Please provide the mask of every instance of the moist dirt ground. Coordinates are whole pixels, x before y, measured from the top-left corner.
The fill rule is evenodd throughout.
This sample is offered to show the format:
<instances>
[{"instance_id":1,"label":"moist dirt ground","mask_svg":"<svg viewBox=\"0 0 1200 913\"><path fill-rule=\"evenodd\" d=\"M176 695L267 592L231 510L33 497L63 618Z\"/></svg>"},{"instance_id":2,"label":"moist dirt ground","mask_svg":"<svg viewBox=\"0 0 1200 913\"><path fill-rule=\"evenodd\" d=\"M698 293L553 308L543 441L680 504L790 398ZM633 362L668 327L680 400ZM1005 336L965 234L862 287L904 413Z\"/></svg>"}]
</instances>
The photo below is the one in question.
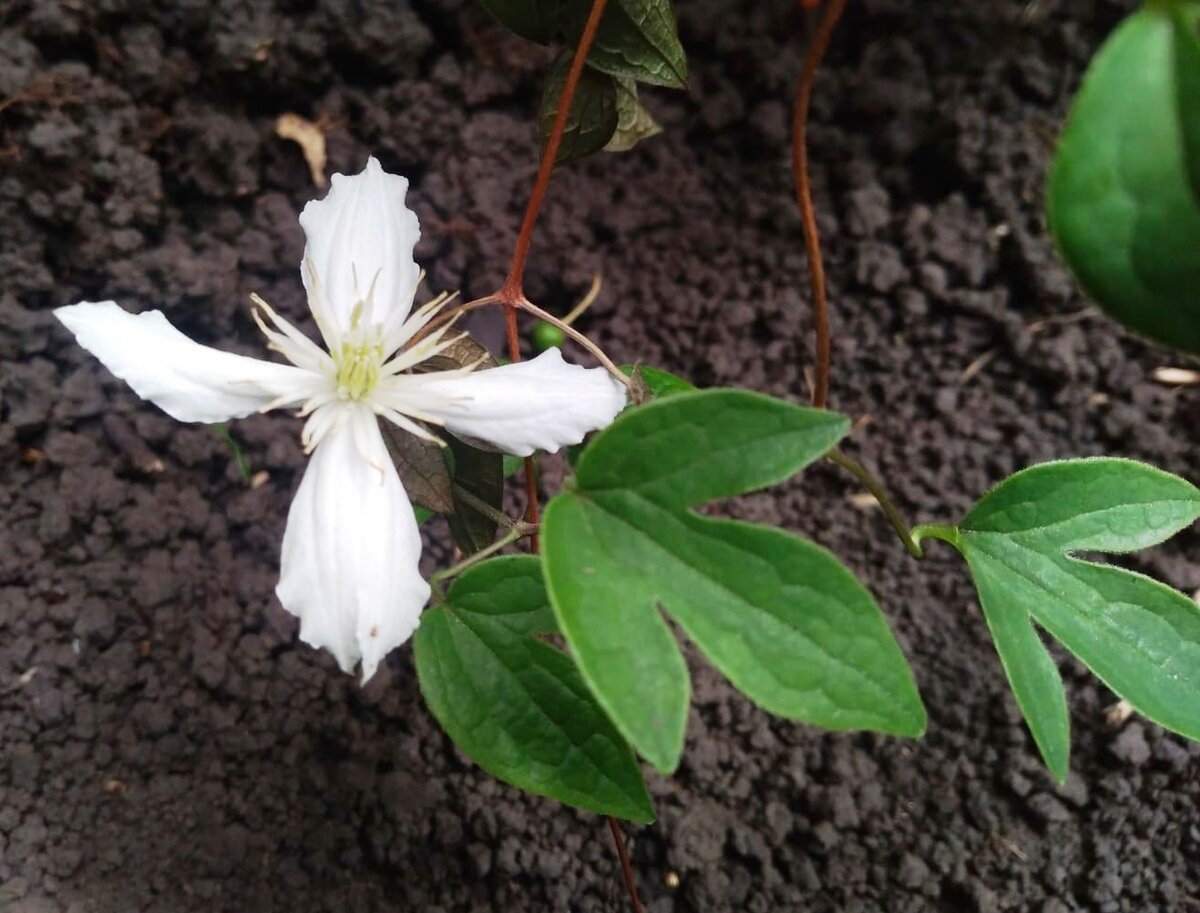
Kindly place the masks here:
<instances>
[{"instance_id":1,"label":"moist dirt ground","mask_svg":"<svg viewBox=\"0 0 1200 913\"><path fill-rule=\"evenodd\" d=\"M115 298L133 310L160 308L191 337L251 354L262 350L246 301L254 290L301 322L299 207L317 191L296 145L274 136L275 118L288 111L323 121L332 170L358 171L369 152L411 179L430 287L483 295L501 280L536 164L534 115L548 53L503 33L471 2L421 0L10 0L0 7L0 910L10 913L177 911L618 911L626 908L603 821L498 784L456 752L423 705L405 645L365 690L305 644L273 595L283 521L303 464L294 418L259 416L231 426L258 485L244 485L226 443L209 427L180 425L136 398L71 341L49 310L82 299ZM850 447L881 474L913 520L952 521L1005 474L1038 460L1113 452L1194 476L1200 398L1153 382L1152 369L1180 359L1138 341L1092 310L1051 253L1039 204L1052 139L1088 58L1133 3L858 0L851 5L817 85L811 132L813 175L829 265L835 332L832 405L861 420ZM727 506L736 514L803 533L841 554L876 594L909 656L931 716L922 741L820 732L761 713L693 654L694 696L686 758L675 777L649 777L661 820L629 832L643 898L652 913L672 911L1186 911L1200 909L1200 750L1140 720L1107 720L1114 697L1072 660L1062 657L1074 728L1071 778L1059 789L1042 768L1004 680L961 561L938 542L914 562L844 475L818 466L787 485ZM801 20L792 3L682 0L677 11L692 70L688 91L644 93L666 132L626 155L601 155L556 173L537 232L527 284L531 298L562 313L601 271L604 291L581 325L617 358L665 367L705 385L737 384L803 400L812 359L804 261L787 164L788 101L799 68ZM1200 585L1195 533L1132 562L1189 593ZM426 571L446 558L443 526L432 523Z\"/></svg>"}]
</instances>

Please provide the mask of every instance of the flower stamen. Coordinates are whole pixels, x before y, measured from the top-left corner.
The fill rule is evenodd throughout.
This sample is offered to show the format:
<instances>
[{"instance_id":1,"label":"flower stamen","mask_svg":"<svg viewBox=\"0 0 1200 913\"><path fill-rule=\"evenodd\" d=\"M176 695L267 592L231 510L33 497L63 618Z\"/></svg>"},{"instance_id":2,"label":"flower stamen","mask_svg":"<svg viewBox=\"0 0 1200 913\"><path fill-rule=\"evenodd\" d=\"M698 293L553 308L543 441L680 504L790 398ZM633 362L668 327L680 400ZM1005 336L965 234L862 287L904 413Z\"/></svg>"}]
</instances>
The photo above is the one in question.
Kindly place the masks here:
<instances>
[{"instance_id":1,"label":"flower stamen","mask_svg":"<svg viewBox=\"0 0 1200 913\"><path fill-rule=\"evenodd\" d=\"M344 399L360 401L370 396L378 383L383 356L383 347L380 343L356 344L344 342L335 358L337 369L335 380L339 396Z\"/></svg>"}]
</instances>

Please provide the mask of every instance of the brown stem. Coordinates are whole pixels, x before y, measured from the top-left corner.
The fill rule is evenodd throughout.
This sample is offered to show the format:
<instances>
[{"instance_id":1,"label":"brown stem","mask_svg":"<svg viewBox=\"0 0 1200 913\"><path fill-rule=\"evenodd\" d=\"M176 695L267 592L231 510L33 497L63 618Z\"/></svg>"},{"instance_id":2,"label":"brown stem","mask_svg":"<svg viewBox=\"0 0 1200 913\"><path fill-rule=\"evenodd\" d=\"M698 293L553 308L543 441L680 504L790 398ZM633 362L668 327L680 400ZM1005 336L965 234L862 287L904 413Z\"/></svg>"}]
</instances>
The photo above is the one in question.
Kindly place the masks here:
<instances>
[{"instance_id":1,"label":"brown stem","mask_svg":"<svg viewBox=\"0 0 1200 913\"><path fill-rule=\"evenodd\" d=\"M812 400L815 407L824 408L827 403L831 365L831 342L824 270L808 172L806 131L815 74L829 44L834 28L844 9L846 0L828 0L816 30L799 79L793 107L792 164L796 198L801 214L813 301L816 343L816 375ZM801 4L809 9L813 4L805 1Z\"/></svg>"},{"instance_id":2,"label":"brown stem","mask_svg":"<svg viewBox=\"0 0 1200 913\"><path fill-rule=\"evenodd\" d=\"M540 522L539 513L540 515L535 462L532 457L525 457L524 462L524 473L527 503L526 514L526 520L535 530L530 537L530 548L532 553L537 554L540 549L540 534L536 531Z\"/></svg>"},{"instance_id":3,"label":"brown stem","mask_svg":"<svg viewBox=\"0 0 1200 913\"><path fill-rule=\"evenodd\" d=\"M620 827L616 819L609 817L607 819L612 837L618 853L626 887L630 900L632 908L636 913L645 913L644 908L640 901L635 877Z\"/></svg>"}]
</instances>

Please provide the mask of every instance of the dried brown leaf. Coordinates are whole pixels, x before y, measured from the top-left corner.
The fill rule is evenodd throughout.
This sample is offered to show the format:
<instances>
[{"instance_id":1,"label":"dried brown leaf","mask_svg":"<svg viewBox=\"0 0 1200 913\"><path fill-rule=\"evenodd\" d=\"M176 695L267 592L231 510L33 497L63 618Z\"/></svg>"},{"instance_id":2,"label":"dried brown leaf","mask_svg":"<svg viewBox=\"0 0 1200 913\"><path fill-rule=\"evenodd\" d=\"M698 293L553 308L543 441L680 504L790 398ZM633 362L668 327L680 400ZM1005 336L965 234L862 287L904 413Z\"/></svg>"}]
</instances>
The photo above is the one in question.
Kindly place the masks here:
<instances>
[{"instance_id":1,"label":"dried brown leaf","mask_svg":"<svg viewBox=\"0 0 1200 913\"><path fill-rule=\"evenodd\" d=\"M293 141L299 145L305 160L308 165L314 185L321 189L327 186L325 171L327 157L325 133L320 122L314 122L293 113L286 113L279 116L276 122L276 134L281 138Z\"/></svg>"},{"instance_id":2,"label":"dried brown leaf","mask_svg":"<svg viewBox=\"0 0 1200 913\"><path fill-rule=\"evenodd\" d=\"M454 508L452 485L449 469L438 445L401 430L388 422L381 422L387 447L398 472L405 491L410 499L420 505L438 513L451 513Z\"/></svg>"}]
</instances>

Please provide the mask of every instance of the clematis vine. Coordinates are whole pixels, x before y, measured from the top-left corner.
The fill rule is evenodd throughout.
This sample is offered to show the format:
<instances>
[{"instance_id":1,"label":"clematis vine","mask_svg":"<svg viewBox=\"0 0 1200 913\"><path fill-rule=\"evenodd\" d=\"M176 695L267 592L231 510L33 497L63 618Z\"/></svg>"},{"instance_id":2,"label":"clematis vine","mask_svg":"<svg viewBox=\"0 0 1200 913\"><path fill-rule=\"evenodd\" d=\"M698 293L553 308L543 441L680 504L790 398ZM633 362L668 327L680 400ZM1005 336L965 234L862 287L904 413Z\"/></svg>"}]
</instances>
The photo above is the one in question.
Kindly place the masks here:
<instances>
[{"instance_id":1,"label":"clematis vine","mask_svg":"<svg viewBox=\"0 0 1200 913\"><path fill-rule=\"evenodd\" d=\"M301 640L329 650L347 673L361 663L362 682L371 679L384 655L412 635L430 591L418 568L421 544L413 510L387 452L378 422L390 421L408 433L436 440L437 428L484 441L508 453L523 456L580 442L586 433L609 424L626 403L625 388L605 371L567 364L555 348L530 361L486 369L413 373L412 369L453 343L447 328L421 334L445 303L445 296L411 310L421 275L412 254L420 233L416 215L405 206L407 179L386 173L373 156L358 175L335 175L327 197L307 203L299 219L307 239L301 270L310 309L325 345L321 347L255 296L254 316L272 348L289 363L268 362L196 344L170 324L159 310L132 315L112 301L78 303L54 311L81 344L137 393L180 421L212 423L275 409L297 407L306 418L301 441L311 457L288 513L277 594L284 608L299 618Z\"/></svg>"}]
</instances>

